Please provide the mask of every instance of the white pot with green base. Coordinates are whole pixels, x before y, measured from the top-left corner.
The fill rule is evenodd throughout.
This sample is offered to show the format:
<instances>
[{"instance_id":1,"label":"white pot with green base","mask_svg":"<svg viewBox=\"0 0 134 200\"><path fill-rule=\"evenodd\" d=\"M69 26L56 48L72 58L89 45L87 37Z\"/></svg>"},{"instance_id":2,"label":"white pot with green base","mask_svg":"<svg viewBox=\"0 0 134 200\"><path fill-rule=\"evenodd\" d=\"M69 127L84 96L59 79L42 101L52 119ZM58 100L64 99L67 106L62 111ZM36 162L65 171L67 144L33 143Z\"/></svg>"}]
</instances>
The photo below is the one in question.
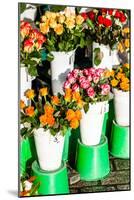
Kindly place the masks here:
<instances>
[{"instance_id":1,"label":"white pot with green base","mask_svg":"<svg viewBox=\"0 0 134 200\"><path fill-rule=\"evenodd\" d=\"M41 170L52 171L59 169L61 167L62 157L63 150L64 144L64 137L60 133L60 132L56 134L56 136L51 135L50 130L45 131L43 128L39 128L39 129L34 130L34 134L35 144L37 152L38 159Z\"/></svg>"},{"instance_id":2,"label":"white pot with green base","mask_svg":"<svg viewBox=\"0 0 134 200\"><path fill-rule=\"evenodd\" d=\"M63 94L63 83L65 82L67 74L71 71L73 70L74 66L74 62L75 50L73 50L69 52L51 52L51 53L54 57L54 59L55 60L51 61L51 79L53 95L56 95L59 91L59 93Z\"/></svg>"},{"instance_id":3,"label":"white pot with green base","mask_svg":"<svg viewBox=\"0 0 134 200\"><path fill-rule=\"evenodd\" d=\"M82 118L80 122L80 130L81 140L84 145L95 145L99 144L101 138L103 122L104 118L105 108L107 105L107 101L103 101L105 102L99 102L91 104L89 104L89 109L87 113L84 112L84 110L82 110Z\"/></svg>"},{"instance_id":4,"label":"white pot with green base","mask_svg":"<svg viewBox=\"0 0 134 200\"><path fill-rule=\"evenodd\" d=\"M110 45L105 45L94 42L93 43L93 67L98 68L96 67L100 68L104 68L102 69L108 68L110 71L112 68L112 59L111 50L109 46Z\"/></svg>"},{"instance_id":5,"label":"white pot with green base","mask_svg":"<svg viewBox=\"0 0 134 200\"><path fill-rule=\"evenodd\" d=\"M129 126L129 91L125 92L121 90L115 89L114 87L113 91L114 95L114 103L115 115L115 119L118 125L123 126Z\"/></svg>"}]
</instances>

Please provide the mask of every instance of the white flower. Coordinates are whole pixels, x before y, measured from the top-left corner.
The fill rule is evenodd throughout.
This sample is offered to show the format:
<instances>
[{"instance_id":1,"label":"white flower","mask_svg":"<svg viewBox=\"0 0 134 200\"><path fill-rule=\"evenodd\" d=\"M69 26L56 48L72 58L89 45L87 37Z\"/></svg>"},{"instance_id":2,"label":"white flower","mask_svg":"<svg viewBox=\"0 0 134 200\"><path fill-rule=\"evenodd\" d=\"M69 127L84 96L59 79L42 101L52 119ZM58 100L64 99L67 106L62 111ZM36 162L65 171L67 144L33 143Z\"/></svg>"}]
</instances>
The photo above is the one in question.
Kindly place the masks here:
<instances>
[{"instance_id":1,"label":"white flower","mask_svg":"<svg viewBox=\"0 0 134 200\"><path fill-rule=\"evenodd\" d=\"M25 182L24 180L24 185L25 191L27 191L31 190L32 186L33 183L30 182L26 180Z\"/></svg>"},{"instance_id":2,"label":"white flower","mask_svg":"<svg viewBox=\"0 0 134 200\"><path fill-rule=\"evenodd\" d=\"M115 24L121 27L122 27L122 24L119 19L115 19Z\"/></svg>"},{"instance_id":3,"label":"white flower","mask_svg":"<svg viewBox=\"0 0 134 200\"><path fill-rule=\"evenodd\" d=\"M31 128L31 124L27 122L25 122L24 125L24 127L30 129Z\"/></svg>"}]
</instances>

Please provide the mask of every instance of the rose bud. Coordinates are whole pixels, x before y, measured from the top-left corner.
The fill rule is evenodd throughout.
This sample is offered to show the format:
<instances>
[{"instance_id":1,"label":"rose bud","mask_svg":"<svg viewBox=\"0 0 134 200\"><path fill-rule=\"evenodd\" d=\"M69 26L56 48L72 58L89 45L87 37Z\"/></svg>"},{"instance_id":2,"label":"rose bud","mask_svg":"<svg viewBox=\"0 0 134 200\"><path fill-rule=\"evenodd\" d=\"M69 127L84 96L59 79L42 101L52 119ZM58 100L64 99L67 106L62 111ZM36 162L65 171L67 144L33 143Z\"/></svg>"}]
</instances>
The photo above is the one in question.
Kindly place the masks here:
<instances>
[{"instance_id":1,"label":"rose bud","mask_svg":"<svg viewBox=\"0 0 134 200\"><path fill-rule=\"evenodd\" d=\"M79 91L79 86L76 82L72 87L72 91Z\"/></svg>"},{"instance_id":2,"label":"rose bud","mask_svg":"<svg viewBox=\"0 0 134 200\"><path fill-rule=\"evenodd\" d=\"M81 88L86 89L90 86L90 82L87 80L83 81L82 81L80 85Z\"/></svg>"},{"instance_id":3,"label":"rose bud","mask_svg":"<svg viewBox=\"0 0 134 200\"><path fill-rule=\"evenodd\" d=\"M71 85L69 81L65 81L63 87L65 89L70 88Z\"/></svg>"},{"instance_id":4,"label":"rose bud","mask_svg":"<svg viewBox=\"0 0 134 200\"><path fill-rule=\"evenodd\" d=\"M93 22L95 18L95 13L92 11L91 11L87 13L89 17Z\"/></svg>"}]
</instances>

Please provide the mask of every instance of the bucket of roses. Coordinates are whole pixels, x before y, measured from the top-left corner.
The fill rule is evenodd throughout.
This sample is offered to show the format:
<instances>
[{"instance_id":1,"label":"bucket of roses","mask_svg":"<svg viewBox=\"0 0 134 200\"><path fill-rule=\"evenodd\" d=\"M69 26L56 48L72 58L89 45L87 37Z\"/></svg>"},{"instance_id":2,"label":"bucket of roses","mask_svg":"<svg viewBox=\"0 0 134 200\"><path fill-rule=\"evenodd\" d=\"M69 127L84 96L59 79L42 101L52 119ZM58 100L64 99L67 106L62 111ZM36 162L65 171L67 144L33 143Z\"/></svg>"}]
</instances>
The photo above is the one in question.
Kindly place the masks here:
<instances>
[{"instance_id":1,"label":"bucket of roses","mask_svg":"<svg viewBox=\"0 0 134 200\"><path fill-rule=\"evenodd\" d=\"M20 24L20 64L21 68L20 72L20 76L21 82L20 80L21 92L21 99L24 95L23 96L24 92L27 88L31 88L31 82L34 77L37 76L37 65L41 63L41 56L42 46L46 39L37 29L33 28L29 22L25 21L21 21Z\"/></svg>"},{"instance_id":2,"label":"bucket of roses","mask_svg":"<svg viewBox=\"0 0 134 200\"><path fill-rule=\"evenodd\" d=\"M26 132L25 137L30 136L32 133L34 136L38 159L40 167L43 170L52 171L57 169L61 166L63 149L64 145L65 135L69 128L76 129L79 125L79 120L81 119L81 115L79 103L71 98L68 103L68 93L64 96L60 94L57 96L49 96L47 88L41 88L38 95L35 97L39 100L36 101L34 100L35 94L34 90L29 89L25 92L25 96L32 101L32 106L27 106L22 99L21 102L21 124L27 123L31 124L30 125Z\"/></svg>"},{"instance_id":3,"label":"bucket of roses","mask_svg":"<svg viewBox=\"0 0 134 200\"><path fill-rule=\"evenodd\" d=\"M112 69L112 65L116 65L119 64L119 59L117 53L117 43L120 41L121 37L121 33L123 26L127 21L128 16L126 11L119 10L113 9L107 9L101 8L103 9L93 9L91 10L87 13L82 13L82 15L86 20L88 28L87 34L87 38L89 41L89 37L93 42L93 67L106 68Z\"/></svg>"},{"instance_id":4,"label":"bucket of roses","mask_svg":"<svg viewBox=\"0 0 134 200\"><path fill-rule=\"evenodd\" d=\"M85 35L83 31L83 25L84 19L81 15L77 15L68 8L63 11L59 12L55 12L47 11L45 13L41 18L41 22L39 23L40 31L45 35L47 39L45 44L44 45L48 53L47 58L51 63L51 74L52 90L54 95L56 95L59 91L62 95L63 94L63 90L62 86L68 73L72 70L74 66L75 52L78 46L83 47L85 44L84 37Z\"/></svg>"},{"instance_id":5,"label":"bucket of roses","mask_svg":"<svg viewBox=\"0 0 134 200\"><path fill-rule=\"evenodd\" d=\"M101 137L102 128L104 116L105 111L108 99L109 99L110 87L108 80L104 75L105 70L100 68L96 69L92 67L83 70L75 69L73 71L68 74L66 81L64 84L64 89L69 88L73 91L76 91L80 93L83 104L82 114L82 118L80 122L80 130L81 140L83 144L88 145L95 145L99 144Z\"/></svg>"},{"instance_id":6,"label":"bucket of roses","mask_svg":"<svg viewBox=\"0 0 134 200\"><path fill-rule=\"evenodd\" d=\"M114 99L115 117L115 119L118 125L123 126L129 126L129 100L130 82L130 72L129 65L127 62L126 64L118 66L117 68L113 68L109 75L110 75L110 82L113 89Z\"/></svg>"}]
</instances>

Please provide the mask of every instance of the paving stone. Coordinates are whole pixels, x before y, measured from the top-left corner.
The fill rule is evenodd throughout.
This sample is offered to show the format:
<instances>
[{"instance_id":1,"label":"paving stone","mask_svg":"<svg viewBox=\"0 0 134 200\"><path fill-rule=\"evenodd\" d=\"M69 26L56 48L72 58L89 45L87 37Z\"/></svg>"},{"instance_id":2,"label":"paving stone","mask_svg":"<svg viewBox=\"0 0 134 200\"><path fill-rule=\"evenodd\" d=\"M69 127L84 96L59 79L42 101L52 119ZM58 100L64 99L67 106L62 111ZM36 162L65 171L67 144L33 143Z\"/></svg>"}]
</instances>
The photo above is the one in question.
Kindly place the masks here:
<instances>
[{"instance_id":1,"label":"paving stone","mask_svg":"<svg viewBox=\"0 0 134 200\"><path fill-rule=\"evenodd\" d=\"M102 185L109 185L122 184L126 184L130 182L129 178L130 180L130 174L128 170L124 171L119 171L111 172L109 176L108 177L101 181Z\"/></svg>"},{"instance_id":2,"label":"paving stone","mask_svg":"<svg viewBox=\"0 0 134 200\"><path fill-rule=\"evenodd\" d=\"M123 170L131 168L130 167L130 160L129 159L127 160L119 159L115 159L114 162L116 169L117 170Z\"/></svg>"},{"instance_id":3,"label":"paving stone","mask_svg":"<svg viewBox=\"0 0 134 200\"><path fill-rule=\"evenodd\" d=\"M79 194L78 189L74 189L70 188L70 194L78 194L78 192Z\"/></svg>"},{"instance_id":4,"label":"paving stone","mask_svg":"<svg viewBox=\"0 0 134 200\"><path fill-rule=\"evenodd\" d=\"M117 189L121 191L131 190L130 189L130 185L126 184L128 185L117 185Z\"/></svg>"},{"instance_id":5,"label":"paving stone","mask_svg":"<svg viewBox=\"0 0 134 200\"><path fill-rule=\"evenodd\" d=\"M112 160L110 162L110 167L111 171L114 171L114 164Z\"/></svg>"},{"instance_id":6,"label":"paving stone","mask_svg":"<svg viewBox=\"0 0 134 200\"><path fill-rule=\"evenodd\" d=\"M93 188L93 192L100 192L111 191L115 191L117 189L113 186L94 186Z\"/></svg>"},{"instance_id":7,"label":"paving stone","mask_svg":"<svg viewBox=\"0 0 134 200\"><path fill-rule=\"evenodd\" d=\"M91 187L84 187L79 189L79 193L89 193L93 192L93 188Z\"/></svg>"},{"instance_id":8,"label":"paving stone","mask_svg":"<svg viewBox=\"0 0 134 200\"><path fill-rule=\"evenodd\" d=\"M85 187L94 186L99 184L99 181L91 181L93 182L89 181L91 182L87 181L80 181L75 184L71 185L70 184L70 188L81 188Z\"/></svg>"}]
</instances>

